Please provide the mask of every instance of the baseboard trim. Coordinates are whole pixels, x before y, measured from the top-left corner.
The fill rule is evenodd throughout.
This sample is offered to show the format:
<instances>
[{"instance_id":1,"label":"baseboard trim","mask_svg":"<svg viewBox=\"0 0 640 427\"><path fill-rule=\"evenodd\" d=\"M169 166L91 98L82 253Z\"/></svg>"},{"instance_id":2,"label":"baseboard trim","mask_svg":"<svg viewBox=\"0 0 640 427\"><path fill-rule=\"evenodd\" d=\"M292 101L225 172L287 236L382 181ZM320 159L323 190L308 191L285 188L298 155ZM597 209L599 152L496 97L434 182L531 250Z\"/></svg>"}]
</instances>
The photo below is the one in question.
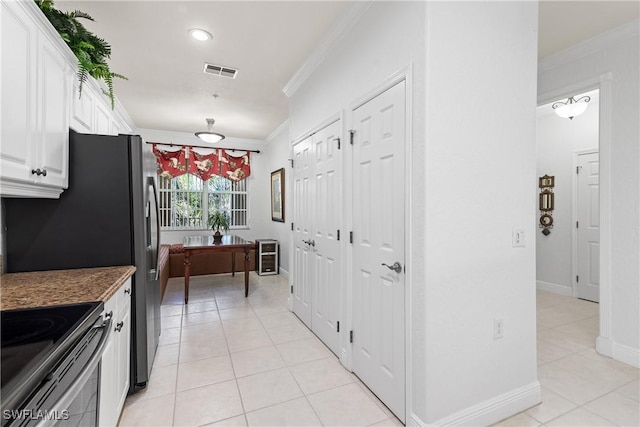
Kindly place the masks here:
<instances>
[{"instance_id":1,"label":"baseboard trim","mask_svg":"<svg viewBox=\"0 0 640 427\"><path fill-rule=\"evenodd\" d=\"M288 280L289 278L289 271L281 267L279 267L279 273L284 279Z\"/></svg>"},{"instance_id":2,"label":"baseboard trim","mask_svg":"<svg viewBox=\"0 0 640 427\"><path fill-rule=\"evenodd\" d=\"M513 390L483 402L431 423L425 424L417 424L415 425L436 426L452 425L467 426L484 426L491 425L505 419L534 406L541 402L541 390L539 382L536 381L525 386ZM421 420L412 413L411 422L417 422Z\"/></svg>"},{"instance_id":3,"label":"baseboard trim","mask_svg":"<svg viewBox=\"0 0 640 427\"><path fill-rule=\"evenodd\" d=\"M620 344L614 343L613 349L613 353L614 359L624 363L628 364L637 368L640 368L640 350Z\"/></svg>"},{"instance_id":4,"label":"baseboard trim","mask_svg":"<svg viewBox=\"0 0 640 427\"><path fill-rule=\"evenodd\" d=\"M536 288L539 290L545 291L561 295L568 296L572 297L572 289L573 288L553 283L542 281L536 281Z\"/></svg>"},{"instance_id":5,"label":"baseboard trim","mask_svg":"<svg viewBox=\"0 0 640 427\"><path fill-rule=\"evenodd\" d=\"M608 338L601 336L599 336L596 341L596 348L597 352L605 356L613 358L613 359L630 365L635 367L640 368L640 350L617 343Z\"/></svg>"}]
</instances>

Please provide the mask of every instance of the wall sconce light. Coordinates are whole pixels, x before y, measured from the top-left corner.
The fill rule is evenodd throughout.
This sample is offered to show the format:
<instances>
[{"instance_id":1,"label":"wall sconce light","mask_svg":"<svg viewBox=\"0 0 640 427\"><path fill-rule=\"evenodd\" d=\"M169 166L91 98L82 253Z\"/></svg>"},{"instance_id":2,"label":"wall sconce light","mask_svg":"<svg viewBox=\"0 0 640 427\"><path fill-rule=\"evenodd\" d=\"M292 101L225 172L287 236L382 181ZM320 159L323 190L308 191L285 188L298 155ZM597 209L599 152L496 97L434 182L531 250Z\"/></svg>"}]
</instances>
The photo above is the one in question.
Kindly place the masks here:
<instances>
[{"instance_id":1,"label":"wall sconce light","mask_svg":"<svg viewBox=\"0 0 640 427\"><path fill-rule=\"evenodd\" d=\"M539 223L539 227L542 228L542 233L546 236L550 234L550 230L553 226L553 221L552 212L554 208L554 195L553 190L556 177L545 175L539 178L539 187L541 190L539 196L539 209L541 212Z\"/></svg>"},{"instance_id":2,"label":"wall sconce light","mask_svg":"<svg viewBox=\"0 0 640 427\"><path fill-rule=\"evenodd\" d=\"M564 118L568 118L571 120L575 117L585 112L588 107L588 102L592 99L588 96L584 96L577 99L577 100L573 97L569 97L566 102L560 101L553 103L552 107L558 116Z\"/></svg>"}]
</instances>

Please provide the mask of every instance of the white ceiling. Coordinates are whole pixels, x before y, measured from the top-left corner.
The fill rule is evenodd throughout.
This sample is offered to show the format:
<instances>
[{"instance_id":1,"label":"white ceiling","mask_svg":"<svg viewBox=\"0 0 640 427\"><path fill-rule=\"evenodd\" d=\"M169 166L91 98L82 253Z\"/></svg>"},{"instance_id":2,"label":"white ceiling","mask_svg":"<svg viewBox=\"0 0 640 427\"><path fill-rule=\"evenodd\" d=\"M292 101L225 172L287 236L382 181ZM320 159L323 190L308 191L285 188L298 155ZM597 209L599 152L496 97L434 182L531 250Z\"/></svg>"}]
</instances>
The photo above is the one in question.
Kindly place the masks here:
<instances>
[{"instance_id":1,"label":"white ceiling","mask_svg":"<svg viewBox=\"0 0 640 427\"><path fill-rule=\"evenodd\" d=\"M71 1L57 0L55 5L62 10L81 10L92 16L96 22L87 22L86 27L112 45L111 70L129 77L126 81L116 79L114 84L116 95L138 127L179 132L192 132L208 129L204 118L211 117L217 120L212 130L231 137L263 140L288 117L288 103L282 89L301 66L305 59L329 31L349 5L350 0L328 1L132 1L98 0ZM639 3L635 1L568 1L553 0L540 2L539 57L544 57L639 17ZM202 70L205 62L239 69L236 80L203 74ZM204 43L192 40L186 31L195 27L205 29L213 35L213 40Z\"/></svg>"}]
</instances>

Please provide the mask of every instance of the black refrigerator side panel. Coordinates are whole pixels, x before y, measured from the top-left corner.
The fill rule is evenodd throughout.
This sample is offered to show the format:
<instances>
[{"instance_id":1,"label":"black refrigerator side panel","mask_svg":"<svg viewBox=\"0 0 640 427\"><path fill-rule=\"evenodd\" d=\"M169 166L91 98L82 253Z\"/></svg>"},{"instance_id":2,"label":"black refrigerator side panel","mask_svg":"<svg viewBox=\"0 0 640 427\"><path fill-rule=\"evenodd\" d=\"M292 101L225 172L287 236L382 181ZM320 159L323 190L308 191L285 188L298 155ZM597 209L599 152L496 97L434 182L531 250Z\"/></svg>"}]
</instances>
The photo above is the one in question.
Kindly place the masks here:
<instances>
[{"instance_id":1,"label":"black refrigerator side panel","mask_svg":"<svg viewBox=\"0 0 640 427\"><path fill-rule=\"evenodd\" d=\"M130 154L127 135L117 137L77 134L71 130L69 153L69 188L62 193L60 199L5 199L6 248L7 272L14 272L97 267L135 264L132 244L131 175L129 158Z\"/></svg>"}]
</instances>

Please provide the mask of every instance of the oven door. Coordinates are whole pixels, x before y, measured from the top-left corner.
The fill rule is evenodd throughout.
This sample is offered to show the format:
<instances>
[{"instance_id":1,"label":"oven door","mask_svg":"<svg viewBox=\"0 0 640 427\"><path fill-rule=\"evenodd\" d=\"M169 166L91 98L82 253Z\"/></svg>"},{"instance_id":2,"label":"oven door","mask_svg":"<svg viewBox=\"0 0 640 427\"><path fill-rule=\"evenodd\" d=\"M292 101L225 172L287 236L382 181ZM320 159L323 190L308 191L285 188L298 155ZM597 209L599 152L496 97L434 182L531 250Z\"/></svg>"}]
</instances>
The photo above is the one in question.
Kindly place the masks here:
<instances>
[{"instance_id":1,"label":"oven door","mask_svg":"<svg viewBox=\"0 0 640 427\"><path fill-rule=\"evenodd\" d=\"M12 426L89 426L94 427L98 425L98 409L100 382L99 374L100 370L100 362L111 332L111 319L105 320L100 318L53 369L39 387L31 396L16 418Z\"/></svg>"}]
</instances>

